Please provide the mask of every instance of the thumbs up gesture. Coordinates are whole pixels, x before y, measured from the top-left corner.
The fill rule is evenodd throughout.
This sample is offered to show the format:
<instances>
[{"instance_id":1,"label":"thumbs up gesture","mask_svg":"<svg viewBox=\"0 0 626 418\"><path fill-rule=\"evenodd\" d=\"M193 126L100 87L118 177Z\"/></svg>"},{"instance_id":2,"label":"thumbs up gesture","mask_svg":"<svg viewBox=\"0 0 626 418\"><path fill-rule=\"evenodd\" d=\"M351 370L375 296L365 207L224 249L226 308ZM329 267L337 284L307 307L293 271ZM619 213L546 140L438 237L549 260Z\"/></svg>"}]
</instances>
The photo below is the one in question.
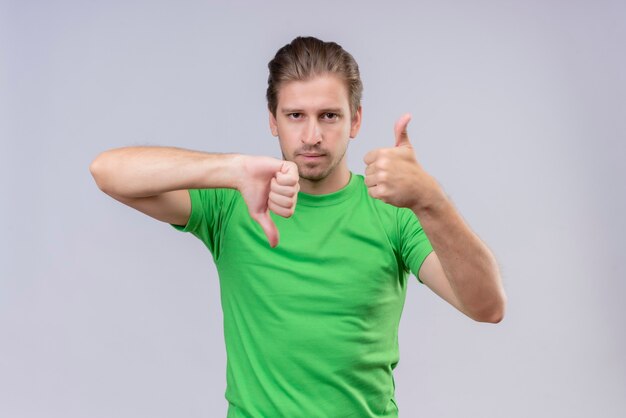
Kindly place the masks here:
<instances>
[{"instance_id":1,"label":"thumbs up gesture","mask_svg":"<svg viewBox=\"0 0 626 418\"><path fill-rule=\"evenodd\" d=\"M365 174L365 183L368 188L369 195L395 206L415 209L421 205L426 205L429 199L437 193L438 186L435 180L427 173L423 169L416 159L415 153L407 133L407 126L411 119L411 114L405 114L397 120L394 127L395 139L395 146L391 148L381 148L368 152L363 159L366 165Z\"/></svg>"},{"instance_id":2,"label":"thumbs up gesture","mask_svg":"<svg viewBox=\"0 0 626 418\"><path fill-rule=\"evenodd\" d=\"M260 225L268 239L269 243L272 248L277 246L279 239L279 232L269 214L270 210L278 215L287 218L293 215L300 187L298 169L295 163L262 156L246 156L246 160L242 166L242 171L237 187L247 205L250 216Z\"/></svg>"}]
</instances>

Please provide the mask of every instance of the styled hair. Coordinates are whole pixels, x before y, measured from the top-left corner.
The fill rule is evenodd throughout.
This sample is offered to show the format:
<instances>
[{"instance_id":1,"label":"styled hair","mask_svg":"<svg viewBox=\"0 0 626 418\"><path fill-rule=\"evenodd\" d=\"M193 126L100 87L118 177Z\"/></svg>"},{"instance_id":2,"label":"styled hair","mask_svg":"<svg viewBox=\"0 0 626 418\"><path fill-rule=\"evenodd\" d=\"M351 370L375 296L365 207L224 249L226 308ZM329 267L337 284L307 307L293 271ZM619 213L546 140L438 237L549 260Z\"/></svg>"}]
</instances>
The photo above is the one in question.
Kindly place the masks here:
<instances>
[{"instance_id":1,"label":"styled hair","mask_svg":"<svg viewBox=\"0 0 626 418\"><path fill-rule=\"evenodd\" d=\"M269 110L276 116L279 89L283 83L291 81L305 81L317 76L332 74L341 78L346 84L350 106L351 116L354 117L360 105L363 88L357 63L351 54L344 50L341 46L334 42L325 42L313 37L304 37L298 36L288 44L279 49L274 57L268 64L269 71L268 84L266 95Z\"/></svg>"}]
</instances>

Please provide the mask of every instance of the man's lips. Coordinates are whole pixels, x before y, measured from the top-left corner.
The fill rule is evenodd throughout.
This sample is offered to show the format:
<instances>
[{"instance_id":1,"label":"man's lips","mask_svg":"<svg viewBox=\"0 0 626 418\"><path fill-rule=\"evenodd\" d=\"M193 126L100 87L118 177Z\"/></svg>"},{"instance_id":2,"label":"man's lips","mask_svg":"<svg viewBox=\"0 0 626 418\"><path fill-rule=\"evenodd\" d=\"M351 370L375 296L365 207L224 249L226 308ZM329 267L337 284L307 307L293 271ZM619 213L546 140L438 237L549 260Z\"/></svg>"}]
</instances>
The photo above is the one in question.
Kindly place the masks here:
<instances>
[{"instance_id":1,"label":"man's lips","mask_svg":"<svg viewBox=\"0 0 626 418\"><path fill-rule=\"evenodd\" d=\"M299 155L306 157L320 157L325 155L326 154L310 153L300 153Z\"/></svg>"}]
</instances>

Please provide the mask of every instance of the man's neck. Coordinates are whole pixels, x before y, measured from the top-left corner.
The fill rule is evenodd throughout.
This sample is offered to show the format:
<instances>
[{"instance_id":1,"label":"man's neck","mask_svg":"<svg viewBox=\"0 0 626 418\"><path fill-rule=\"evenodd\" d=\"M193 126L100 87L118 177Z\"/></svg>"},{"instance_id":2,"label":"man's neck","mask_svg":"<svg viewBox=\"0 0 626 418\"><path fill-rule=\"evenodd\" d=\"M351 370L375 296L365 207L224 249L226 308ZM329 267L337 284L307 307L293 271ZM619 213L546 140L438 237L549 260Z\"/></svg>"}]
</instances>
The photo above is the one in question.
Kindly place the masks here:
<instances>
[{"instance_id":1,"label":"man's neck","mask_svg":"<svg viewBox=\"0 0 626 418\"><path fill-rule=\"evenodd\" d=\"M302 178L300 178L300 191L307 194L317 195L333 193L345 187L349 183L351 174L347 167L338 167L332 174L321 180L317 181L313 181Z\"/></svg>"}]
</instances>

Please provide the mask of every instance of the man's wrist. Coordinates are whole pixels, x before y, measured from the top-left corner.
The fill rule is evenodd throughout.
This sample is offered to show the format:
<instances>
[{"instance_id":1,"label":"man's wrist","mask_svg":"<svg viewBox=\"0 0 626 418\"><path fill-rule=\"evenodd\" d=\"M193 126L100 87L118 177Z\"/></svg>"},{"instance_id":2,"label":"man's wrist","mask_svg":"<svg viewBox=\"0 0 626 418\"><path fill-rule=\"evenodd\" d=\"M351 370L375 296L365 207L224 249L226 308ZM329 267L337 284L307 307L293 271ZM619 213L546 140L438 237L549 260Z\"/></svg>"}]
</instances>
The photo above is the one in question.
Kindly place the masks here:
<instances>
[{"instance_id":1,"label":"man's wrist","mask_svg":"<svg viewBox=\"0 0 626 418\"><path fill-rule=\"evenodd\" d=\"M445 208L450 203L445 193L441 187L433 177L429 177L429 184L425 191L422 195L411 207L412 210L418 217L429 216L442 212Z\"/></svg>"},{"instance_id":2,"label":"man's wrist","mask_svg":"<svg viewBox=\"0 0 626 418\"><path fill-rule=\"evenodd\" d=\"M231 179L229 187L234 189L241 190L241 185L244 180L247 161L250 159L250 156L242 154L234 154L228 154L228 158L226 162L227 166L227 170Z\"/></svg>"},{"instance_id":3,"label":"man's wrist","mask_svg":"<svg viewBox=\"0 0 626 418\"><path fill-rule=\"evenodd\" d=\"M214 153L207 155L203 163L204 167L203 172L202 188L227 188L238 189L240 184L244 167L244 155L231 153Z\"/></svg>"}]
</instances>

